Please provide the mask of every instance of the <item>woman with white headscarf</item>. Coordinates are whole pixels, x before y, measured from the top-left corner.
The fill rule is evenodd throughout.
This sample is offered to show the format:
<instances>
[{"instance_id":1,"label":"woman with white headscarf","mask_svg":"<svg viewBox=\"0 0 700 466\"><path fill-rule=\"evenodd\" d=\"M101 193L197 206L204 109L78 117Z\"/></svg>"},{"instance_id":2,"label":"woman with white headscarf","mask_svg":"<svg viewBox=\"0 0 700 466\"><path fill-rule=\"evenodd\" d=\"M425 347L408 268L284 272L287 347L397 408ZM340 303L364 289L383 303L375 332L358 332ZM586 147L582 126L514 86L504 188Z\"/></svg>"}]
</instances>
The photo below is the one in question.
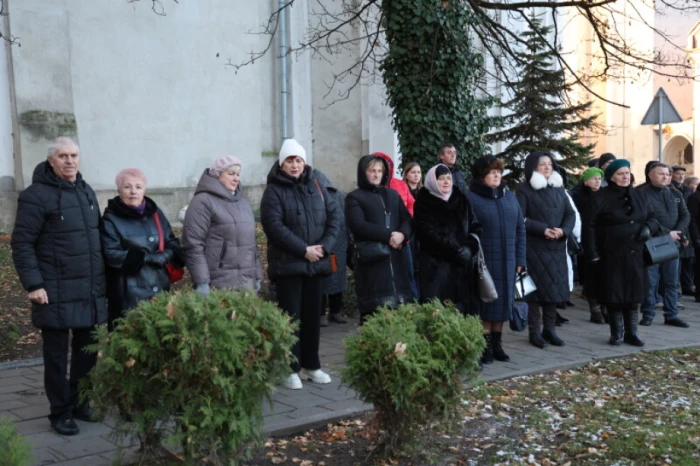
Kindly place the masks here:
<instances>
[{"instance_id":1,"label":"woman with white headscarf","mask_svg":"<svg viewBox=\"0 0 700 466\"><path fill-rule=\"evenodd\" d=\"M255 218L251 207L240 191L241 163L240 158L231 155L217 158L210 167L202 174L193 198L186 211L183 230L183 247L185 251L186 263L191 275L196 291L205 295L209 293L210 287L221 289L249 289L258 292L263 275L257 247Z\"/></svg>"},{"instance_id":2,"label":"woman with white headscarf","mask_svg":"<svg viewBox=\"0 0 700 466\"><path fill-rule=\"evenodd\" d=\"M439 164L430 169L427 173L424 186L420 191L414 209L414 228L416 237L420 243L419 262L420 275L419 280L421 301L426 302L436 298L440 300L453 302L460 311L466 314L472 314L476 312L473 300L476 298L473 285L474 280L472 259L478 253L478 242L471 234L481 234L481 228L465 193L458 189L453 189L453 182L451 173L447 165Z\"/></svg>"}]
</instances>

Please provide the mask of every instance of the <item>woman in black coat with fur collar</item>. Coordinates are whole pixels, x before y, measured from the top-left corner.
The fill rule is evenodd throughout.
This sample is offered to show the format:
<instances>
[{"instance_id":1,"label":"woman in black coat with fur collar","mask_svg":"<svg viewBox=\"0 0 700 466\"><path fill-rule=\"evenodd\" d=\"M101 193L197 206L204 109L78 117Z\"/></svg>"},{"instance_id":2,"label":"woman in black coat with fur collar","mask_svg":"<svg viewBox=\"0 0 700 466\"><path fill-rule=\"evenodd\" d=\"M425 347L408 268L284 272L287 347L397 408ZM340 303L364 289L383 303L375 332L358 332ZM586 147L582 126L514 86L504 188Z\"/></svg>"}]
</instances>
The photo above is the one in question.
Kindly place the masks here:
<instances>
[{"instance_id":1,"label":"woman in black coat with fur collar","mask_svg":"<svg viewBox=\"0 0 700 466\"><path fill-rule=\"evenodd\" d=\"M533 152L525 160L525 181L519 185L516 195L524 217L527 236L527 245L526 254L528 271L538 289L528 297L529 311L529 342L538 348L544 348L546 342L556 346L563 346L564 342L556 335L556 304L569 300L569 290L566 240L572 233L575 223L575 213L565 191L562 178L557 169L557 165L551 154L540 152ZM540 330L541 320L544 320L544 332Z\"/></svg>"},{"instance_id":2,"label":"woman in black coat with fur collar","mask_svg":"<svg viewBox=\"0 0 700 466\"><path fill-rule=\"evenodd\" d=\"M473 300L476 298L473 284L474 279L472 258L478 251L478 242L471 234L480 234L480 227L465 193L458 189L453 189L451 173L447 166L439 164L430 169L426 176L425 186L420 190L414 209L414 223L415 235L421 246L419 254L420 274L419 280L421 301L426 302L436 298L442 301L452 301L463 314L474 314L476 310Z\"/></svg>"}]
</instances>

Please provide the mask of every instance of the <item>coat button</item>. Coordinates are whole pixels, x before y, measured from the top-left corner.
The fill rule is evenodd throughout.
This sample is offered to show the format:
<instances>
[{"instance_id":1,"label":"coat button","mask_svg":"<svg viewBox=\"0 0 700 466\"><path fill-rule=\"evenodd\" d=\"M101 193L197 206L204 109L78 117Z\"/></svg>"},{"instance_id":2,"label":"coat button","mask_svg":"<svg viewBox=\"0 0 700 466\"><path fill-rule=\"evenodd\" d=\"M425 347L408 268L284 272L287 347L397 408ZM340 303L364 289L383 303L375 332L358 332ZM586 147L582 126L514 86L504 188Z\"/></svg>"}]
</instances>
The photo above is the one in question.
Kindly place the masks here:
<instances>
[{"instance_id":1,"label":"coat button","mask_svg":"<svg viewBox=\"0 0 700 466\"><path fill-rule=\"evenodd\" d=\"M158 292L158 287L153 287L153 292Z\"/></svg>"},{"instance_id":2,"label":"coat button","mask_svg":"<svg viewBox=\"0 0 700 466\"><path fill-rule=\"evenodd\" d=\"M152 236L148 238L149 242L154 242L154 237Z\"/></svg>"},{"instance_id":3,"label":"coat button","mask_svg":"<svg viewBox=\"0 0 700 466\"><path fill-rule=\"evenodd\" d=\"M634 221L630 221L630 224L634 224Z\"/></svg>"}]
</instances>

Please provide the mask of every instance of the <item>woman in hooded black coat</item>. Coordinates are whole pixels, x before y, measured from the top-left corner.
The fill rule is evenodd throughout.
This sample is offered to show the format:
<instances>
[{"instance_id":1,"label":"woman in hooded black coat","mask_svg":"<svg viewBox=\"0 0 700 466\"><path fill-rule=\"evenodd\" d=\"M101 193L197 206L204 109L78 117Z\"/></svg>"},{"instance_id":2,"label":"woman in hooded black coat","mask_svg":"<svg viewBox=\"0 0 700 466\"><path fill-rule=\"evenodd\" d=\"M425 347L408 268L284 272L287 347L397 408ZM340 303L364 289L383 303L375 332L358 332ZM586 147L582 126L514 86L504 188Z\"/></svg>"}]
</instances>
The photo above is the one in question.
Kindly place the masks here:
<instances>
[{"instance_id":1,"label":"woman in hooded black coat","mask_svg":"<svg viewBox=\"0 0 700 466\"><path fill-rule=\"evenodd\" d=\"M426 176L426 185L420 190L414 210L414 224L415 234L421 246L418 258L421 272L419 279L421 302L427 302L436 298L443 302L450 301L464 314L476 314L477 298L473 283L475 279L473 271L474 267L472 259L478 251L478 242L470 234L481 234L481 229L465 193L458 189L450 187L451 193L442 193L436 183L441 176L451 178L449 168L441 163L430 169Z\"/></svg>"},{"instance_id":2,"label":"woman in hooded black coat","mask_svg":"<svg viewBox=\"0 0 700 466\"><path fill-rule=\"evenodd\" d=\"M623 340L628 343L637 346L644 345L637 333L638 306L644 301L647 293L645 265L643 259L644 242L657 232L659 227L653 207L647 201L644 194L630 185L629 161L623 159L617 159L606 168L605 174L608 184L592 197L589 207L584 215L583 244L586 261L598 263L594 286L595 299L606 306L608 310L611 333L610 344L619 345Z\"/></svg>"},{"instance_id":3,"label":"woman in hooded black coat","mask_svg":"<svg viewBox=\"0 0 700 466\"><path fill-rule=\"evenodd\" d=\"M527 246L526 253L528 272L537 287L536 291L527 297L529 306L529 341L536 347L543 348L546 341L555 346L563 346L564 342L556 335L556 304L566 302L569 297L569 290L566 240L572 233L575 223L575 213L564 189L562 176L557 172L557 165L551 154L540 152L533 152L525 160L525 181L519 185L516 195L524 217L527 236ZM540 330L541 320L544 320L544 332Z\"/></svg>"},{"instance_id":4,"label":"woman in hooded black coat","mask_svg":"<svg viewBox=\"0 0 700 466\"><path fill-rule=\"evenodd\" d=\"M396 233L403 235L402 244L411 236L411 217L406 207L396 191L386 187L389 179L388 172L388 164L383 158L376 156L364 156L359 160L357 175L358 188L347 195L345 206L346 223L356 245L361 242L377 242L389 246ZM364 263L356 258L354 272L358 305L362 322L379 307L387 305L391 307L395 307L412 299L408 272L400 248L390 247L390 256L375 263ZM375 185L367 179L367 168L379 164L383 167L381 178Z\"/></svg>"}]
</instances>

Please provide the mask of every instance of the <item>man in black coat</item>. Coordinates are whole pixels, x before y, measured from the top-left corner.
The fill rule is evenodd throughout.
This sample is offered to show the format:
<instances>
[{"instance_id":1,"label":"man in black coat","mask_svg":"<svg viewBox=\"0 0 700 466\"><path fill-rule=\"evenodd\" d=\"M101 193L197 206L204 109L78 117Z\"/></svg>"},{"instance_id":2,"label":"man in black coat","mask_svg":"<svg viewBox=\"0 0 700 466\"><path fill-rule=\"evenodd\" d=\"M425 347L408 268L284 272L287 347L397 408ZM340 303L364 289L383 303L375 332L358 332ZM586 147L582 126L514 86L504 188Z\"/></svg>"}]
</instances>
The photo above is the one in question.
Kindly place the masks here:
<instances>
[{"instance_id":1,"label":"man in black coat","mask_svg":"<svg viewBox=\"0 0 700 466\"><path fill-rule=\"evenodd\" d=\"M693 296L695 293L693 282L694 249L688 240L689 234L688 230L683 232L686 239L680 250L680 262L679 267L681 291L683 295ZM693 192L691 187L684 184L686 172L686 168L682 166L673 166L671 177L671 189L674 194L685 202L687 208L687 200Z\"/></svg>"},{"instance_id":2,"label":"man in black coat","mask_svg":"<svg viewBox=\"0 0 700 466\"><path fill-rule=\"evenodd\" d=\"M18 275L32 305L32 322L42 333L45 374L44 380L46 393L50 403L50 422L55 431L63 435L74 435L80 432L73 419L92 420L89 404L78 404L78 382L88 374L95 363L95 355L83 351L85 346L93 343L91 336L94 326L107 320L104 267L99 234L100 211L94 191L83 180L78 170L80 158L78 145L69 138L59 137L49 147L47 160L38 164L34 171L32 184L19 195L16 222L11 241L13 259ZM68 364L69 333L72 329L72 357L69 383L66 378Z\"/></svg>"},{"instance_id":3,"label":"man in black coat","mask_svg":"<svg viewBox=\"0 0 700 466\"><path fill-rule=\"evenodd\" d=\"M660 162L651 166L647 176L650 181L643 188L639 188L646 196L648 201L652 206L664 234L670 234L674 241L679 243L684 240L683 233L688 228L690 216L682 198L673 194L670 187L670 170L668 166ZM679 282L679 258L647 267L647 275L649 287L647 297L642 305L641 310L643 317L639 325L650 326L655 315L654 309L656 302L656 296L657 288L661 285L663 289L663 296L665 324L683 328L687 328L688 324L679 318L677 305Z\"/></svg>"},{"instance_id":4,"label":"man in black coat","mask_svg":"<svg viewBox=\"0 0 700 466\"><path fill-rule=\"evenodd\" d=\"M462 193L466 194L468 190L466 183L466 177L464 172L456 166L456 159L457 155L455 146L451 144L445 144L439 147L438 157L441 163L447 166L450 170L452 176L453 186L459 189Z\"/></svg>"}]
</instances>

